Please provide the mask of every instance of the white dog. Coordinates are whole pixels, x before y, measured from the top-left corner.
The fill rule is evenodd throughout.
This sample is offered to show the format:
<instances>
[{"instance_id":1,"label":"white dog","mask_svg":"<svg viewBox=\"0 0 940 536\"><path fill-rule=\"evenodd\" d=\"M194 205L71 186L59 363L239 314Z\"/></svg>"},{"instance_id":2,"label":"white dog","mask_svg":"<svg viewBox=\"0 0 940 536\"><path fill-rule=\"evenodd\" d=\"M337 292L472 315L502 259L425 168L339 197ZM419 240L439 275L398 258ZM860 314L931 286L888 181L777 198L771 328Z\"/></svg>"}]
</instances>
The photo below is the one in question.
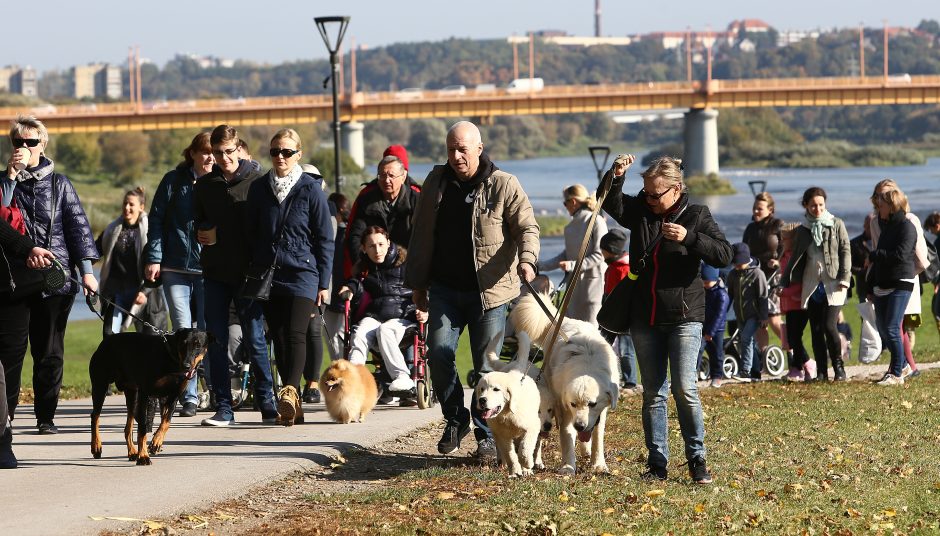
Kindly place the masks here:
<instances>
[{"instance_id":1,"label":"white dog","mask_svg":"<svg viewBox=\"0 0 940 536\"><path fill-rule=\"evenodd\" d=\"M533 458L541 426L539 415L540 399L539 389L534 380L526 374L528 359L528 352L517 355L515 360L504 367L500 363L496 349L492 342L487 349L487 360L503 370L495 370L483 376L476 386L477 405L493 434L500 462L508 467L511 476L531 475L535 464Z\"/></svg>"},{"instance_id":2,"label":"white dog","mask_svg":"<svg viewBox=\"0 0 940 536\"><path fill-rule=\"evenodd\" d=\"M593 325L583 321L564 319L557 339L543 369L555 402L555 415L561 434L561 452L563 464L559 472L573 475L576 471L576 440L590 448L592 472L608 473L604 450L604 435L608 410L616 408L619 392L619 362L612 348ZM552 324L530 294L520 299L509 317L519 331L524 330L542 342Z\"/></svg>"}]
</instances>

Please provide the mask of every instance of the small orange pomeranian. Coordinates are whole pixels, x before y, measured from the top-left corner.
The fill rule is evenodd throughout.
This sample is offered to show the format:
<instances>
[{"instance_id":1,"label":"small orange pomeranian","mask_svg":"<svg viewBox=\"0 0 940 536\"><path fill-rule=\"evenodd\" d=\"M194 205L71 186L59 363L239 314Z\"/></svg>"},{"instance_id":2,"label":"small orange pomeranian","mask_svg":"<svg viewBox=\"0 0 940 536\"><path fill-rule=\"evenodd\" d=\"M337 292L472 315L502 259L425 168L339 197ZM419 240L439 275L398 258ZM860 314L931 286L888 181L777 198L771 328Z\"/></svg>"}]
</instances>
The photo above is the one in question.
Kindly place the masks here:
<instances>
[{"instance_id":1,"label":"small orange pomeranian","mask_svg":"<svg viewBox=\"0 0 940 536\"><path fill-rule=\"evenodd\" d=\"M334 362L321 376L319 385L322 390L327 411L336 422L347 424L354 421L363 422L366 416L374 407L378 398L377 385L372 375L365 365L355 365L344 359L340 359Z\"/></svg>"}]
</instances>

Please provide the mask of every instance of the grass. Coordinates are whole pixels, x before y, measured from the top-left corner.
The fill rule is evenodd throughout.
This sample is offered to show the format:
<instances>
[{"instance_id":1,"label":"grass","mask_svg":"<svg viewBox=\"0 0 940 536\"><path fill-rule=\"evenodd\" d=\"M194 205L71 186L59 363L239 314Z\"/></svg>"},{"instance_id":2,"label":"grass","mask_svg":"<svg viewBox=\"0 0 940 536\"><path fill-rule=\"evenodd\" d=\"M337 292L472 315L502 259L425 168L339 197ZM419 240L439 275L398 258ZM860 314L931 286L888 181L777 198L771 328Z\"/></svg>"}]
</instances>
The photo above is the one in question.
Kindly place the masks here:
<instances>
[{"instance_id":1,"label":"grass","mask_svg":"<svg viewBox=\"0 0 940 536\"><path fill-rule=\"evenodd\" d=\"M670 411L669 434L673 455L668 482L648 483L639 478L645 458L639 396L627 398L608 420L607 453L612 475L562 477L546 471L524 479L510 479L500 469L458 464L446 459L429 461L430 468L405 473L368 490L342 494L310 496L302 517L283 529L287 533L464 534L697 534L757 533L768 534L935 534L940 528L940 479L933 461L940 446L940 374L932 370L901 388L883 388L868 383L814 384L767 382L757 385L736 385L702 391L709 464L716 479L712 486L692 486L682 459L682 444L675 415ZM550 440L545 464L551 469L560 466L556 440Z\"/></svg>"}]
</instances>

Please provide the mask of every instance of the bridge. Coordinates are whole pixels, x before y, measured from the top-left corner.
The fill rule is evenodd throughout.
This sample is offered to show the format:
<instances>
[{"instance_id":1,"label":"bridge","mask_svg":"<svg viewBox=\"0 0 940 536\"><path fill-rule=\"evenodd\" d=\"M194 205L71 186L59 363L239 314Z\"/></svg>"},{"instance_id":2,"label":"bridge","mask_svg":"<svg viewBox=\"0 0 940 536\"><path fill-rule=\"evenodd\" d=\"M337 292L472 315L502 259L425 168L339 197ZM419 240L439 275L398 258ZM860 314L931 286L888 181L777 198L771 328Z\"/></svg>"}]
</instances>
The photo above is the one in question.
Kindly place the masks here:
<instances>
[{"instance_id":1,"label":"bridge","mask_svg":"<svg viewBox=\"0 0 940 536\"><path fill-rule=\"evenodd\" d=\"M687 109L684 137L688 167L694 173L718 172L717 131L718 110L725 108L814 106L903 105L940 104L940 76L900 76L883 77L799 78L730 80L711 79L706 81L547 86L539 91L510 92L504 89L412 90L393 92L359 92L342 96L340 110L345 148L362 164L362 122L401 119L466 117L485 122L491 117L509 115L552 115L556 114ZM332 120L332 101L329 95L162 101L139 103L82 104L63 106L48 105L30 109L0 107L0 120L9 120L19 113L30 113L40 117L52 133L69 133L174 129L200 129L223 123L245 126L301 124Z\"/></svg>"}]
</instances>

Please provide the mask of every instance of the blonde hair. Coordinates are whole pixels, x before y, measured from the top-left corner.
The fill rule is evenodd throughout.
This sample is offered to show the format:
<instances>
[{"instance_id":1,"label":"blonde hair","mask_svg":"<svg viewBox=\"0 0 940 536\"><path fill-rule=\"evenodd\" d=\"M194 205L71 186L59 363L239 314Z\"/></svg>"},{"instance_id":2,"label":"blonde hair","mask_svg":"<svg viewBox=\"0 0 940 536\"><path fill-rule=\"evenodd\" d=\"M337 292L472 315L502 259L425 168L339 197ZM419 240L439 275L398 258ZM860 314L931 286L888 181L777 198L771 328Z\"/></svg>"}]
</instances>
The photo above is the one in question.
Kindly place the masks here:
<instances>
[{"instance_id":1,"label":"blonde hair","mask_svg":"<svg viewBox=\"0 0 940 536\"><path fill-rule=\"evenodd\" d=\"M880 199L888 203L892 208L892 213L902 208L905 213L910 212L909 202L907 197L894 180L890 179L883 179L876 184L870 199L876 211L877 210L876 201ZM892 192L897 192L897 196L893 196ZM882 193L878 192L883 189L887 190Z\"/></svg>"},{"instance_id":2,"label":"blonde hair","mask_svg":"<svg viewBox=\"0 0 940 536\"><path fill-rule=\"evenodd\" d=\"M48 132L46 126L40 120L33 116L23 115L17 115L15 119L11 122L10 136L11 142L14 137L22 137L26 136L28 131L36 131L39 137L41 145L45 146L48 142Z\"/></svg>"},{"instance_id":3,"label":"blonde hair","mask_svg":"<svg viewBox=\"0 0 940 536\"><path fill-rule=\"evenodd\" d=\"M301 139L299 135L294 129L288 128L284 128L276 132L272 138L270 143L272 144L281 139L289 139L293 141L296 145L297 150L302 150L302 144Z\"/></svg>"},{"instance_id":4,"label":"blonde hair","mask_svg":"<svg viewBox=\"0 0 940 536\"><path fill-rule=\"evenodd\" d=\"M564 200L566 201L572 199L588 209L593 211L597 202L593 194L588 192L585 186L579 184L575 184L565 188L563 191Z\"/></svg>"},{"instance_id":5,"label":"blonde hair","mask_svg":"<svg viewBox=\"0 0 940 536\"><path fill-rule=\"evenodd\" d=\"M773 214L775 211L775 203L773 198L770 193L766 192L759 192L755 197L755 202L765 202L770 213Z\"/></svg>"},{"instance_id":6,"label":"blonde hair","mask_svg":"<svg viewBox=\"0 0 940 536\"><path fill-rule=\"evenodd\" d=\"M667 156L663 156L655 159L645 171L641 175L644 180L651 180L656 178L660 178L665 182L668 187L682 186L684 190L682 159Z\"/></svg>"},{"instance_id":7,"label":"blonde hair","mask_svg":"<svg viewBox=\"0 0 940 536\"><path fill-rule=\"evenodd\" d=\"M146 194L145 190L142 186L138 186L134 189L126 192L124 197L125 201L129 196L133 196L137 198L140 205L145 207L146 203Z\"/></svg>"}]
</instances>

